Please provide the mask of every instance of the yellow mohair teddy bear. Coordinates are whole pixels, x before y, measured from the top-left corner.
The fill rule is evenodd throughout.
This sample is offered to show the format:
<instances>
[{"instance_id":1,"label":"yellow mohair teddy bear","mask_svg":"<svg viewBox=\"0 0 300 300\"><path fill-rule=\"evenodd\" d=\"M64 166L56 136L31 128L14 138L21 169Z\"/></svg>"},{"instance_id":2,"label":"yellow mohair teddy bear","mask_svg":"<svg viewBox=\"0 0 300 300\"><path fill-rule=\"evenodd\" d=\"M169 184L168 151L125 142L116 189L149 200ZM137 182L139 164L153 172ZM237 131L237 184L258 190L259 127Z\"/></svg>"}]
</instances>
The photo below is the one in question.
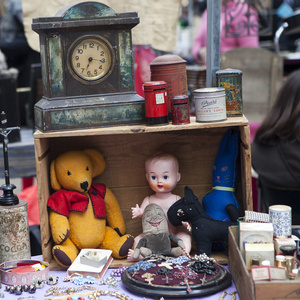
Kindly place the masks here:
<instances>
[{"instance_id":1,"label":"yellow mohair teddy bear","mask_svg":"<svg viewBox=\"0 0 300 300\"><path fill-rule=\"evenodd\" d=\"M56 261L62 266L66 267L70 266L77 256L80 250L86 248L99 248L112 250L112 254L114 258L122 258L127 256L128 250L133 247L134 240L132 236L125 233L125 223L118 203L112 191L102 184L96 183L92 184L92 179L102 173L105 168L105 161L102 154L97 149L88 149L81 151L70 151L62 154L52 162L50 168L51 186L56 192L49 197L47 205L49 210L49 214L50 224L53 240L55 244L52 250L53 255Z\"/></svg>"}]
</instances>

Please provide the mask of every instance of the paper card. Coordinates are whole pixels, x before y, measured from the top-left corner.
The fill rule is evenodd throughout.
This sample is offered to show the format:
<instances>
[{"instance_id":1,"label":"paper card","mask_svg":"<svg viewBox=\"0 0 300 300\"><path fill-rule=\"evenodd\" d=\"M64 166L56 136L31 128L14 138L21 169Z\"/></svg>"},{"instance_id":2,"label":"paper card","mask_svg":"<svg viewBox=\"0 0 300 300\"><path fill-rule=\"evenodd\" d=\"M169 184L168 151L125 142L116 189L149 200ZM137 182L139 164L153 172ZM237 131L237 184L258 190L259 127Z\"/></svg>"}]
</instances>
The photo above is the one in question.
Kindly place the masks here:
<instances>
[{"instance_id":1,"label":"paper card","mask_svg":"<svg viewBox=\"0 0 300 300\"><path fill-rule=\"evenodd\" d=\"M256 281L261 280L270 280L269 266L254 266L252 267L251 268L251 276L252 280Z\"/></svg>"},{"instance_id":2,"label":"paper card","mask_svg":"<svg viewBox=\"0 0 300 300\"><path fill-rule=\"evenodd\" d=\"M270 279L273 280L285 280L287 279L286 275L286 271L285 268L278 267L272 266L270 268L269 266L270 272Z\"/></svg>"}]
</instances>

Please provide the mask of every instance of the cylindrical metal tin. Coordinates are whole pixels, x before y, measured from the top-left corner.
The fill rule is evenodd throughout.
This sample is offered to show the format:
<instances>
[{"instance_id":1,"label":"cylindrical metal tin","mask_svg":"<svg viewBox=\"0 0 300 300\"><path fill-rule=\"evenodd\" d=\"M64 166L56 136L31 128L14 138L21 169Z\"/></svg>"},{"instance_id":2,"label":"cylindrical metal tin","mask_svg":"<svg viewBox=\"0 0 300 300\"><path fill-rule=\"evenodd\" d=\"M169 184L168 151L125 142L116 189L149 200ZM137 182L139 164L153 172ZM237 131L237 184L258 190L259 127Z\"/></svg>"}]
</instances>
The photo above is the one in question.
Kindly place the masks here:
<instances>
[{"instance_id":1,"label":"cylindrical metal tin","mask_svg":"<svg viewBox=\"0 0 300 300\"><path fill-rule=\"evenodd\" d=\"M238 116L242 116L243 112L243 108L242 87L242 71L235 69L227 69L223 70L220 70L216 72L217 87L225 87L227 116L229 117Z\"/></svg>"},{"instance_id":2,"label":"cylindrical metal tin","mask_svg":"<svg viewBox=\"0 0 300 300\"><path fill-rule=\"evenodd\" d=\"M177 125L186 124L190 123L189 106L189 100L187 95L178 95L171 98L172 110L172 124Z\"/></svg>"},{"instance_id":3,"label":"cylindrical metal tin","mask_svg":"<svg viewBox=\"0 0 300 300\"><path fill-rule=\"evenodd\" d=\"M226 120L226 109L225 90L224 88L216 87L206 88L198 89L194 91L195 113L197 122L210 122L221 121Z\"/></svg>"},{"instance_id":4,"label":"cylindrical metal tin","mask_svg":"<svg viewBox=\"0 0 300 300\"><path fill-rule=\"evenodd\" d=\"M0 234L1 238L0 243L0 263L7 261L22 259L31 259L30 239L29 234L28 214L27 210L28 208L27 202L23 200L19 200L19 204L11 206L0 206Z\"/></svg>"},{"instance_id":5,"label":"cylindrical metal tin","mask_svg":"<svg viewBox=\"0 0 300 300\"><path fill-rule=\"evenodd\" d=\"M145 103L146 125L161 125L168 124L167 96L167 90L165 81L151 81L149 82L145 82L143 86L144 87Z\"/></svg>"},{"instance_id":6,"label":"cylindrical metal tin","mask_svg":"<svg viewBox=\"0 0 300 300\"><path fill-rule=\"evenodd\" d=\"M171 100L174 96L179 95L188 95L187 77L186 66L186 61L177 55L168 54L166 55L159 56L153 60L150 64L151 80L156 81L165 81L167 84L168 102L167 107L169 115L171 116L172 110L171 104Z\"/></svg>"}]
</instances>

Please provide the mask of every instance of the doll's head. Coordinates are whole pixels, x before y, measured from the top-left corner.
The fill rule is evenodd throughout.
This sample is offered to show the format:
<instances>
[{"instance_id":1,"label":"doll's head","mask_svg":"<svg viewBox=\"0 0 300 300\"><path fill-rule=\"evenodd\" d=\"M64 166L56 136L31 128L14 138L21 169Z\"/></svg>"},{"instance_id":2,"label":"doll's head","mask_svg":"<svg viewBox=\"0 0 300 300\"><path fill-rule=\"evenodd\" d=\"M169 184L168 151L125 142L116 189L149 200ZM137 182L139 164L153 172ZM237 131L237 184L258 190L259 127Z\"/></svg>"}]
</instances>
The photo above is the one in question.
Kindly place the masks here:
<instances>
[{"instance_id":1,"label":"doll's head","mask_svg":"<svg viewBox=\"0 0 300 300\"><path fill-rule=\"evenodd\" d=\"M143 233L144 234L156 234L164 232L168 232L168 225L167 218L164 212L160 206L156 204L152 203L152 204L147 205L144 211L142 219Z\"/></svg>"},{"instance_id":2,"label":"doll's head","mask_svg":"<svg viewBox=\"0 0 300 300\"><path fill-rule=\"evenodd\" d=\"M175 188L181 177L181 175L179 172L179 164L177 158L173 154L166 152L157 152L146 160L145 165L146 173L146 177L152 190L156 192L164 193L165 192L171 192Z\"/></svg>"}]
</instances>

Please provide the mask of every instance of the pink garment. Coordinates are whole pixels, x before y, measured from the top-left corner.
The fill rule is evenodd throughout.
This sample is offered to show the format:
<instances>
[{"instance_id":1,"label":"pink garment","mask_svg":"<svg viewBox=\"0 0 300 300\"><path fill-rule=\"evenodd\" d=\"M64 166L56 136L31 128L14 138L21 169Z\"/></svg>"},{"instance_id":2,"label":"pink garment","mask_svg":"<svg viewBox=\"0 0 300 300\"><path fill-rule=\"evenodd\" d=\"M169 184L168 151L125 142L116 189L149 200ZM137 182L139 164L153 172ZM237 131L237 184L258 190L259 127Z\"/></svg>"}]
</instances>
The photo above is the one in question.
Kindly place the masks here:
<instances>
[{"instance_id":1,"label":"pink garment","mask_svg":"<svg viewBox=\"0 0 300 300\"><path fill-rule=\"evenodd\" d=\"M250 30L251 35L247 37L247 32L242 32L242 37L226 37L226 32L225 25L226 27L225 16L225 7L222 7L221 16L221 30L220 53L225 52L235 48L242 47L259 47L259 41L258 32L251 27ZM226 22L231 24L230 32L240 33L239 26L243 27L244 23L249 23L246 14L248 10L248 7L246 3L242 3L228 2L227 7L227 19L234 18L232 22ZM201 25L195 38L192 50L193 57L197 60L201 60L199 54L199 50L207 45L207 10L205 10L202 15ZM253 24L258 24L258 17L255 11L251 7L251 15L249 21ZM231 14L229 16L228 13L230 10Z\"/></svg>"}]
</instances>

